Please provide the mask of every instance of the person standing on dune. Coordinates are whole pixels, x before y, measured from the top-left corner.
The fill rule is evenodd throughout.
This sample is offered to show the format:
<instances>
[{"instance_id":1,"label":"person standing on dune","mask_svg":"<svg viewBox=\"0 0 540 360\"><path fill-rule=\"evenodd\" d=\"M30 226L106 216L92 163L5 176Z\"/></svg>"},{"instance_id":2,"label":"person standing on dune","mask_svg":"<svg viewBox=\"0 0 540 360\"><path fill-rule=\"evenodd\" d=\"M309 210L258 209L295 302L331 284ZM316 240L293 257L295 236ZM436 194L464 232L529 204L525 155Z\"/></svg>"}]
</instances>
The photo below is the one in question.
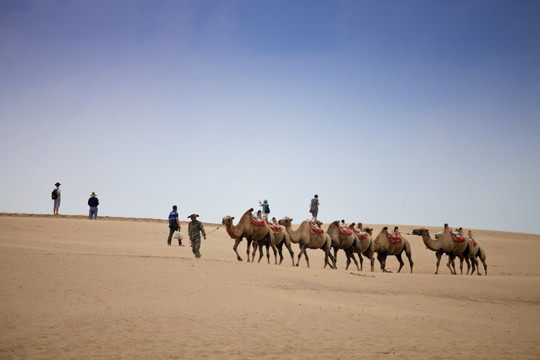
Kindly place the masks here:
<instances>
[{"instance_id":1,"label":"person standing on dune","mask_svg":"<svg viewBox=\"0 0 540 360\"><path fill-rule=\"evenodd\" d=\"M61 191L59 187L61 185L58 181L55 185L55 188L52 193L51 196L54 202L53 209L53 213L54 215L58 215L59 208L61 200Z\"/></svg>"},{"instance_id":2,"label":"person standing on dune","mask_svg":"<svg viewBox=\"0 0 540 360\"><path fill-rule=\"evenodd\" d=\"M98 209L99 201L95 192L92 192L88 201L88 204L90 208L89 211L89 218L91 221L93 217L95 221L96 220L97 220Z\"/></svg>"},{"instance_id":3,"label":"person standing on dune","mask_svg":"<svg viewBox=\"0 0 540 360\"><path fill-rule=\"evenodd\" d=\"M187 218L191 218L191 221L188 226L188 233L191 243L192 251L196 258L201 258L200 247L201 243L200 232L206 241L206 235L203 224L197 220L198 214L192 214Z\"/></svg>"},{"instance_id":4,"label":"person standing on dune","mask_svg":"<svg viewBox=\"0 0 540 360\"><path fill-rule=\"evenodd\" d=\"M173 211L171 212L170 213L168 218L169 222L169 234L167 244L168 242L168 246L171 246L171 243L174 232L181 229L181 227L180 222L178 217L177 206L173 204ZM181 239L178 239L179 245L179 246L183 246L182 243Z\"/></svg>"}]
</instances>

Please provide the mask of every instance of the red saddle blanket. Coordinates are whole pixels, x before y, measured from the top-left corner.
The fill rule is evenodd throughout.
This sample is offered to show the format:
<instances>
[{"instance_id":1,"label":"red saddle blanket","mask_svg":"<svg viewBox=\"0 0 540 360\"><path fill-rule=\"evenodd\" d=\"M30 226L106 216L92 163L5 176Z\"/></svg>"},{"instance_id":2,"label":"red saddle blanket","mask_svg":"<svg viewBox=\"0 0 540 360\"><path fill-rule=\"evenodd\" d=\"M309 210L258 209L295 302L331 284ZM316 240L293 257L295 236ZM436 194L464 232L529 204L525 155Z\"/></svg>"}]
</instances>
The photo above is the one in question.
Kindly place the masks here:
<instances>
[{"instance_id":1,"label":"red saddle blanket","mask_svg":"<svg viewBox=\"0 0 540 360\"><path fill-rule=\"evenodd\" d=\"M279 232L283 231L283 228L281 226L270 223L267 219L265 219L266 223L271 229L271 230L275 232Z\"/></svg>"},{"instance_id":2,"label":"red saddle blanket","mask_svg":"<svg viewBox=\"0 0 540 360\"><path fill-rule=\"evenodd\" d=\"M403 240L401 236L397 234L393 233L391 233L387 232L387 236L391 244L394 244L403 242Z\"/></svg>"},{"instance_id":3,"label":"red saddle blanket","mask_svg":"<svg viewBox=\"0 0 540 360\"><path fill-rule=\"evenodd\" d=\"M325 231L321 228L316 227L310 222L311 229L314 233L319 234L325 233L323 232Z\"/></svg>"},{"instance_id":4,"label":"red saddle blanket","mask_svg":"<svg viewBox=\"0 0 540 360\"><path fill-rule=\"evenodd\" d=\"M471 240L474 246L477 246L477 242L473 239L474 238L468 237L469 240Z\"/></svg>"},{"instance_id":5,"label":"red saddle blanket","mask_svg":"<svg viewBox=\"0 0 540 360\"><path fill-rule=\"evenodd\" d=\"M465 237L463 236L457 235L452 232L451 231L451 235L454 242L460 243L465 241Z\"/></svg>"},{"instance_id":6,"label":"red saddle blanket","mask_svg":"<svg viewBox=\"0 0 540 360\"><path fill-rule=\"evenodd\" d=\"M351 235L352 233L353 232L349 229L343 228L340 226L338 226L339 232L342 234L347 235Z\"/></svg>"},{"instance_id":7,"label":"red saddle blanket","mask_svg":"<svg viewBox=\"0 0 540 360\"><path fill-rule=\"evenodd\" d=\"M262 219L257 219L252 216L254 215L251 215L251 220L254 225L259 226L264 226L265 224L264 220Z\"/></svg>"},{"instance_id":8,"label":"red saddle blanket","mask_svg":"<svg viewBox=\"0 0 540 360\"><path fill-rule=\"evenodd\" d=\"M359 231L355 230L355 233L359 239L366 238L368 238L368 234L367 232Z\"/></svg>"}]
</instances>

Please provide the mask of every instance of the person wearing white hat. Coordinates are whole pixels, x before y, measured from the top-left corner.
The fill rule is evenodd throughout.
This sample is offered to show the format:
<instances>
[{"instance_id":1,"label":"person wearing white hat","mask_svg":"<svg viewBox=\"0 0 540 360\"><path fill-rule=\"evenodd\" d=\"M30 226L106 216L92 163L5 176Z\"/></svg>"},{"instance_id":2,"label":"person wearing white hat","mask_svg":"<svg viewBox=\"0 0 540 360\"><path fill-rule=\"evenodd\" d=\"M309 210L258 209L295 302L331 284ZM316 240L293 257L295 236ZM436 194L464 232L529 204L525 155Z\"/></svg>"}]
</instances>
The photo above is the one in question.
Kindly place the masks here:
<instances>
[{"instance_id":1,"label":"person wearing white hat","mask_svg":"<svg viewBox=\"0 0 540 360\"><path fill-rule=\"evenodd\" d=\"M91 221L93 217L95 221L96 220L97 220L98 209L99 201L95 192L92 192L88 201L88 204L90 208L89 211L89 218Z\"/></svg>"}]
</instances>

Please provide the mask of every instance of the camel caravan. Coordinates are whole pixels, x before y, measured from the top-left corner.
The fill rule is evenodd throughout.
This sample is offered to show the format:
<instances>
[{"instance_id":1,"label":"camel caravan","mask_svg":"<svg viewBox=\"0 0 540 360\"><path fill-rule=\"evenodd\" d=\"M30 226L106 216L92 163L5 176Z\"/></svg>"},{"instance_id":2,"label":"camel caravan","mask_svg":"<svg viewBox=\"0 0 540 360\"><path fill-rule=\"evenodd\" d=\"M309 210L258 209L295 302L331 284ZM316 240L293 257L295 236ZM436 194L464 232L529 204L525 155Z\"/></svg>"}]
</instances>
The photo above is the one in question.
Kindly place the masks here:
<instances>
[{"instance_id":1,"label":"camel caravan","mask_svg":"<svg viewBox=\"0 0 540 360\"><path fill-rule=\"evenodd\" d=\"M343 220L331 222L326 231L319 220L305 220L294 231L292 225L293 218L285 217L277 221L269 222L266 217L262 218L252 214L255 209L251 208L244 213L235 226L234 222L235 217L227 215L221 219L228 234L235 242L233 248L238 261L244 261L238 252L238 246L243 239L247 241L246 257L248 262L254 262L257 250L259 250L258 262L262 260L264 247L266 250L266 256L269 264L270 260L269 250L271 246L274 253L275 264L281 264L284 259L282 250L284 245L289 252L293 266L299 266L301 258L305 256L306 266L310 267L307 249L319 249L324 251L324 268L337 269L337 254L340 249L346 254L346 271L353 261L358 271L363 271L363 256L370 260L370 272L374 271L375 253L382 272L392 272L386 269L386 260L389 255L396 257L399 263L398 274L405 264L402 258L403 252L407 257L411 273L413 272L412 247L396 226L391 233L386 226L373 238L373 228L363 228L362 223L346 225ZM461 273L463 275L463 262L467 262L467 273L480 275L477 257L482 261L487 276L486 255L484 249L476 242L470 230L466 237L461 227L456 233L445 223L443 231L432 238L428 229L422 228L414 229L412 235L420 236L428 249L436 253L436 267L435 274L438 274L441 258L445 253L448 257L447 266L452 274L456 275L455 259L459 257ZM298 244L299 250L296 262L291 244ZM254 250L250 253L252 243Z\"/></svg>"}]
</instances>

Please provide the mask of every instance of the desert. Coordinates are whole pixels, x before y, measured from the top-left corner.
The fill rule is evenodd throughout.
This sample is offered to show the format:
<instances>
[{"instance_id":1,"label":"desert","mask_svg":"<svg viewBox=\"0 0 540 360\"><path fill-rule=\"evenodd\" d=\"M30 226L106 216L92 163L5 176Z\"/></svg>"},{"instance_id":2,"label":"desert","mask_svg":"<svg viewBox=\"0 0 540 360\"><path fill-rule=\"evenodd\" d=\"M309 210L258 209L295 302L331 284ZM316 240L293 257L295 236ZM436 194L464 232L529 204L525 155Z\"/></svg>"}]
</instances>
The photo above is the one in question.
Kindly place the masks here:
<instances>
[{"instance_id":1,"label":"desert","mask_svg":"<svg viewBox=\"0 0 540 360\"><path fill-rule=\"evenodd\" d=\"M166 220L102 217L96 222L82 216L15 214L0 214L1 281L0 304L1 325L0 359L399 359L538 359L540 355L540 272L539 265L540 235L473 229L475 236L487 253L488 275L451 275L444 255L438 275L434 275L436 258L419 237L411 234L418 225L398 225L411 245L414 266L412 274L407 260L400 274L396 257L389 256L385 267L392 273L383 273L377 260L372 273L366 260L360 272L353 264L346 271L344 251L337 253L337 269L324 268L324 251L308 249L310 268L303 259L297 267L292 265L290 254L285 250L282 265L276 265L272 253L269 264L264 256L261 262L247 262L245 240L237 248L244 261L238 261L232 248L234 243L221 224L204 223L208 235L201 245L202 258L195 259L189 247L167 246L168 229ZM364 224L374 228L374 234L390 224ZM433 233L443 229L439 227L425 226ZM299 245L292 245L296 261ZM182 231L186 231L188 223L182 222Z\"/></svg>"}]
</instances>

